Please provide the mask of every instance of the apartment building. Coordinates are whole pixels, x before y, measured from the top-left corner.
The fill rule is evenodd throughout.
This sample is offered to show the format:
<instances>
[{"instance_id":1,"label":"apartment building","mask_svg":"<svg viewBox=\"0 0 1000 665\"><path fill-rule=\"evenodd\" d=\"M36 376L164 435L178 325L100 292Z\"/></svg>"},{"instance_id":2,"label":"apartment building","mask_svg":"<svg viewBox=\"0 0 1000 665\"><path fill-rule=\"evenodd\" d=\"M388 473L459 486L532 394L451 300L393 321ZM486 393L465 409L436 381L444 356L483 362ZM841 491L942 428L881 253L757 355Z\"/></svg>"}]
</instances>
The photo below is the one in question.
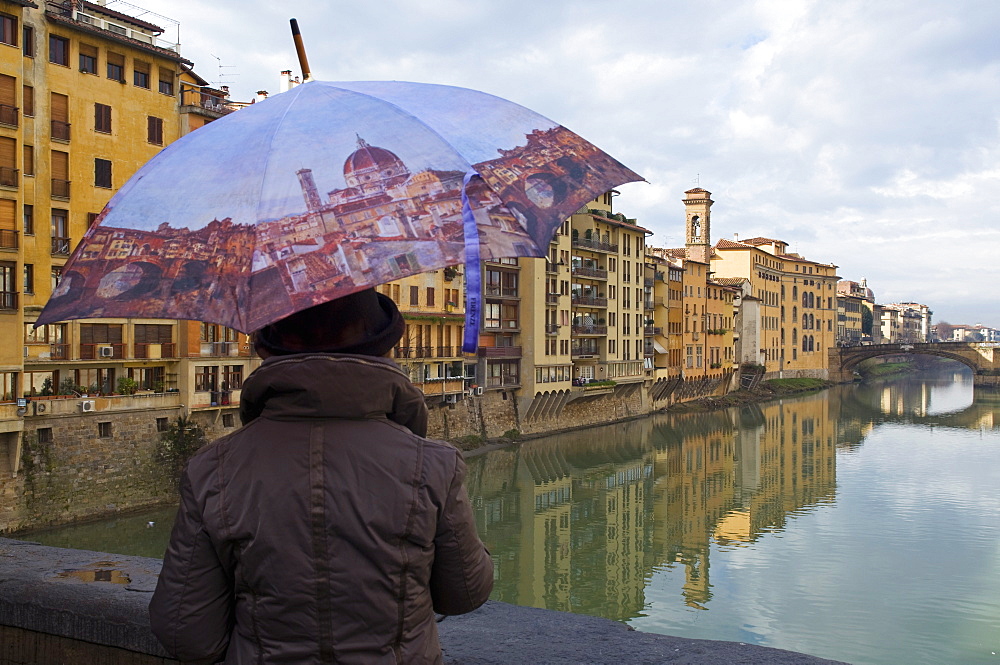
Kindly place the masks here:
<instances>
[{"instance_id":1,"label":"apartment building","mask_svg":"<svg viewBox=\"0 0 1000 665\"><path fill-rule=\"evenodd\" d=\"M0 373L5 404L0 404L0 456L11 471L18 470L21 430L39 428L45 418L106 412L117 415L148 410L154 401L158 412L215 411L210 420L221 428L235 426L240 386L253 365L247 336L215 324L151 319L109 319L73 321L34 328L34 321L63 276L63 268L76 245L115 191L146 161L189 130L224 114L200 104L179 106L180 82L201 80L155 20L176 29L176 22L134 8L135 17L100 4L0 0L0 233L0 338L24 342L0 345ZM102 418L94 436L112 436L113 418ZM57 438L69 419L52 420Z\"/></svg>"}]
</instances>

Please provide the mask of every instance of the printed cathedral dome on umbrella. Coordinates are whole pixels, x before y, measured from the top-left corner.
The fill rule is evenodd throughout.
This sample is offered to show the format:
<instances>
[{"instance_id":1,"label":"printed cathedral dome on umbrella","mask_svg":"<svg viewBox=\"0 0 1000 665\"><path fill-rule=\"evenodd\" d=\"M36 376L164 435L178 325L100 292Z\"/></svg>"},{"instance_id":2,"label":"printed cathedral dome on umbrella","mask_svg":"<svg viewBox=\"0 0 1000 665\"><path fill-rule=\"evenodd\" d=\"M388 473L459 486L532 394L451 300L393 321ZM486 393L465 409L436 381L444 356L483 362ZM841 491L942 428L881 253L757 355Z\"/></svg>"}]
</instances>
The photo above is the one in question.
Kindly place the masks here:
<instances>
[{"instance_id":1,"label":"printed cathedral dome on umbrella","mask_svg":"<svg viewBox=\"0 0 1000 665\"><path fill-rule=\"evenodd\" d=\"M38 324L90 317L141 317L202 320L250 332L301 309L416 273L476 261L503 257L544 256L556 227L598 193L642 178L573 132L517 104L481 92L446 86L398 82L334 83L311 81L221 118L173 143L142 167L108 203L64 267L62 279L38 320Z\"/></svg>"}]
</instances>

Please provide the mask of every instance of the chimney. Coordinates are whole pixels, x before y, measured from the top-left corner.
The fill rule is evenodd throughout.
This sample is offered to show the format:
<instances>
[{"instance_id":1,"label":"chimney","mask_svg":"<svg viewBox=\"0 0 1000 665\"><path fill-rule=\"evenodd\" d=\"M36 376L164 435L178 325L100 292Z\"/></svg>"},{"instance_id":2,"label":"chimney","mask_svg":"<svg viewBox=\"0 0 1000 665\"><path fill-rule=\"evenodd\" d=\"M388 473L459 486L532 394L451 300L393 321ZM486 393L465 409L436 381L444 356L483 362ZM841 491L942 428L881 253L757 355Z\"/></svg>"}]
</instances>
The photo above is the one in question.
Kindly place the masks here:
<instances>
[{"instance_id":1,"label":"chimney","mask_svg":"<svg viewBox=\"0 0 1000 665\"><path fill-rule=\"evenodd\" d=\"M734 233L734 241L739 242L739 234L735 232Z\"/></svg>"}]
</instances>

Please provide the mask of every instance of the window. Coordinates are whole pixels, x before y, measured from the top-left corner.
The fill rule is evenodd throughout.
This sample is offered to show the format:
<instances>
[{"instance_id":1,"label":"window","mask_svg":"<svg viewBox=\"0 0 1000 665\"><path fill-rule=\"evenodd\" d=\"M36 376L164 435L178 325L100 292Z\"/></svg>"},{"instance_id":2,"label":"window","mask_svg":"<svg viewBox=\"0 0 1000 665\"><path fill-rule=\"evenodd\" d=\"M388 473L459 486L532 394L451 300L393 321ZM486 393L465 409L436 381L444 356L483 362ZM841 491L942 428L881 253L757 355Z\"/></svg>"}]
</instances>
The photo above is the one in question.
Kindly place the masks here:
<instances>
[{"instance_id":1,"label":"window","mask_svg":"<svg viewBox=\"0 0 1000 665\"><path fill-rule=\"evenodd\" d=\"M8 187L17 187L19 182L16 155L16 138L0 137L0 185Z\"/></svg>"},{"instance_id":2,"label":"window","mask_svg":"<svg viewBox=\"0 0 1000 665\"><path fill-rule=\"evenodd\" d=\"M419 306L419 287L415 286L410 286L410 292L409 301L411 306Z\"/></svg>"},{"instance_id":3,"label":"window","mask_svg":"<svg viewBox=\"0 0 1000 665\"><path fill-rule=\"evenodd\" d=\"M64 66L69 66L69 39L55 35L50 35L49 40L49 62Z\"/></svg>"},{"instance_id":4,"label":"window","mask_svg":"<svg viewBox=\"0 0 1000 665\"><path fill-rule=\"evenodd\" d=\"M24 56L29 57L34 57L35 51L35 36L33 27L25 25L22 30L22 51Z\"/></svg>"},{"instance_id":5,"label":"window","mask_svg":"<svg viewBox=\"0 0 1000 665\"><path fill-rule=\"evenodd\" d=\"M112 188L112 161L99 158L95 158L95 179L94 183L96 187L108 188Z\"/></svg>"},{"instance_id":6,"label":"window","mask_svg":"<svg viewBox=\"0 0 1000 665\"><path fill-rule=\"evenodd\" d=\"M81 73L92 74L97 74L97 65L98 49L90 45L81 43L79 46L79 65Z\"/></svg>"},{"instance_id":7,"label":"window","mask_svg":"<svg viewBox=\"0 0 1000 665\"><path fill-rule=\"evenodd\" d=\"M95 131L103 133L111 133L112 129L112 111L111 106L99 103L95 103L95 123L94 125Z\"/></svg>"},{"instance_id":8,"label":"window","mask_svg":"<svg viewBox=\"0 0 1000 665\"><path fill-rule=\"evenodd\" d=\"M433 307L435 303L435 289L432 287L426 287L426 305L429 307Z\"/></svg>"},{"instance_id":9,"label":"window","mask_svg":"<svg viewBox=\"0 0 1000 665\"><path fill-rule=\"evenodd\" d=\"M156 431L161 432L165 432L169 427L169 419L166 417L158 417L155 419L156 427Z\"/></svg>"},{"instance_id":10,"label":"window","mask_svg":"<svg viewBox=\"0 0 1000 665\"><path fill-rule=\"evenodd\" d=\"M112 438L112 422L98 422L98 436L101 438Z\"/></svg>"},{"instance_id":11,"label":"window","mask_svg":"<svg viewBox=\"0 0 1000 665\"><path fill-rule=\"evenodd\" d=\"M174 85L173 81L174 77L174 73L170 70L162 68L159 68L159 85L158 89L161 94L172 95L174 94Z\"/></svg>"},{"instance_id":12,"label":"window","mask_svg":"<svg viewBox=\"0 0 1000 665\"><path fill-rule=\"evenodd\" d=\"M0 13L0 43L17 47L17 25L18 21L16 17L8 14Z\"/></svg>"},{"instance_id":13,"label":"window","mask_svg":"<svg viewBox=\"0 0 1000 665\"><path fill-rule=\"evenodd\" d=\"M51 289L54 291L58 286L61 281L62 273L62 266L52 266L50 275L51 279Z\"/></svg>"},{"instance_id":14,"label":"window","mask_svg":"<svg viewBox=\"0 0 1000 665\"><path fill-rule=\"evenodd\" d=\"M34 294L34 271L33 264L26 264L24 266L24 285L23 292L27 294Z\"/></svg>"},{"instance_id":15,"label":"window","mask_svg":"<svg viewBox=\"0 0 1000 665\"><path fill-rule=\"evenodd\" d=\"M231 428L235 426L234 415L231 413L227 413L222 415L223 428Z\"/></svg>"},{"instance_id":16,"label":"window","mask_svg":"<svg viewBox=\"0 0 1000 665\"><path fill-rule=\"evenodd\" d=\"M33 146L27 145L23 145L23 175L28 176L35 176L34 151Z\"/></svg>"},{"instance_id":17,"label":"window","mask_svg":"<svg viewBox=\"0 0 1000 665\"><path fill-rule=\"evenodd\" d=\"M17 297L18 293L16 289L17 284L15 279L16 263L4 261L0 263L0 310L14 310L18 309Z\"/></svg>"},{"instance_id":18,"label":"window","mask_svg":"<svg viewBox=\"0 0 1000 665\"><path fill-rule=\"evenodd\" d=\"M156 145L163 145L163 120L160 118L152 116L147 116L147 142Z\"/></svg>"},{"instance_id":19,"label":"window","mask_svg":"<svg viewBox=\"0 0 1000 665\"><path fill-rule=\"evenodd\" d=\"M51 427L44 427L36 429L36 434L38 442L45 444L53 442L53 432Z\"/></svg>"},{"instance_id":20,"label":"window","mask_svg":"<svg viewBox=\"0 0 1000 665\"><path fill-rule=\"evenodd\" d=\"M195 391L216 391L218 384L218 366L203 366L195 368Z\"/></svg>"},{"instance_id":21,"label":"window","mask_svg":"<svg viewBox=\"0 0 1000 665\"><path fill-rule=\"evenodd\" d=\"M225 366L224 369L222 390L238 390L242 388L243 366L241 365L233 365L231 366Z\"/></svg>"},{"instance_id":22,"label":"window","mask_svg":"<svg viewBox=\"0 0 1000 665\"><path fill-rule=\"evenodd\" d=\"M68 232L68 214L66 210L60 209L53 209L51 213L52 254L63 255L69 255L70 240Z\"/></svg>"},{"instance_id":23,"label":"window","mask_svg":"<svg viewBox=\"0 0 1000 665\"><path fill-rule=\"evenodd\" d=\"M125 82L124 69L125 60L123 55L115 53L108 52L107 57L107 78L124 83Z\"/></svg>"},{"instance_id":24,"label":"window","mask_svg":"<svg viewBox=\"0 0 1000 665\"><path fill-rule=\"evenodd\" d=\"M134 69L133 74L133 84L138 87L149 89L150 85L149 78L150 64L142 61L136 60L133 65Z\"/></svg>"},{"instance_id":25,"label":"window","mask_svg":"<svg viewBox=\"0 0 1000 665\"><path fill-rule=\"evenodd\" d=\"M31 86L23 85L22 108L23 115L29 117L34 116L34 88Z\"/></svg>"},{"instance_id":26,"label":"window","mask_svg":"<svg viewBox=\"0 0 1000 665\"><path fill-rule=\"evenodd\" d=\"M34 220L33 205L29 204L23 204L23 233L26 235L34 235Z\"/></svg>"}]
</instances>

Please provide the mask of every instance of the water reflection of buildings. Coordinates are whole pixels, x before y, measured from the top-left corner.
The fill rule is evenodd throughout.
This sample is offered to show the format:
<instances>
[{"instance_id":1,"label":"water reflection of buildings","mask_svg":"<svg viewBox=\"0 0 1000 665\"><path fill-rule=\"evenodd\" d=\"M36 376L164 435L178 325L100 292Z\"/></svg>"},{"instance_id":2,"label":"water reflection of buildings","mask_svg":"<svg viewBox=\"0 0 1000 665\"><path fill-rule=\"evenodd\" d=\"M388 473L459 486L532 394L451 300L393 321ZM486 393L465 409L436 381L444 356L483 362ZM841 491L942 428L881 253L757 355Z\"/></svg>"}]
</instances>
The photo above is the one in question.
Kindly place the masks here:
<instances>
[{"instance_id":1,"label":"water reflection of buildings","mask_svg":"<svg viewBox=\"0 0 1000 665\"><path fill-rule=\"evenodd\" d=\"M768 405L761 409L650 419L525 443L517 450L492 454L472 469L469 486L474 499L480 531L495 558L497 577L494 597L512 603L626 619L639 615L645 607L645 586L656 569L684 566L683 594L688 605L702 609L711 601L710 554L712 545L739 546L784 527L787 515L832 499L835 486L835 428L823 400L800 400Z\"/></svg>"}]
</instances>

